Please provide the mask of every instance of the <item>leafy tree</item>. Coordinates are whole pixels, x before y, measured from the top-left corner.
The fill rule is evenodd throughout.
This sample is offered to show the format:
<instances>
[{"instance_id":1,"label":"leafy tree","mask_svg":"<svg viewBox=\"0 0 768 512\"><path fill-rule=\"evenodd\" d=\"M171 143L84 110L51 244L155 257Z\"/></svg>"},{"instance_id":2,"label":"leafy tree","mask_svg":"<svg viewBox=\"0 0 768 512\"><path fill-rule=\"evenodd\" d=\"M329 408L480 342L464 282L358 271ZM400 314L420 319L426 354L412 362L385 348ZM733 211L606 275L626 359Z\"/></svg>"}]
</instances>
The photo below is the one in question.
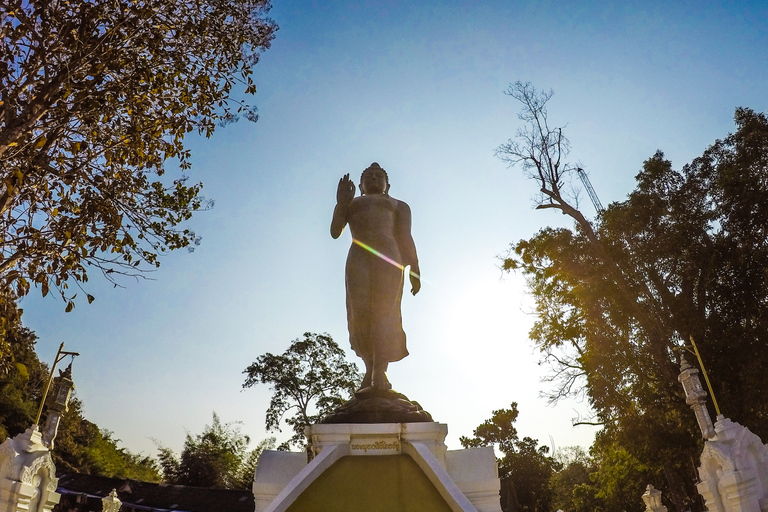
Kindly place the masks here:
<instances>
[{"instance_id":1,"label":"leafy tree","mask_svg":"<svg viewBox=\"0 0 768 512\"><path fill-rule=\"evenodd\" d=\"M82 414L82 403L74 396L70 401L68 410L63 416L55 441L55 448L52 455L58 471L67 472L75 472L117 478L127 478L144 481L157 482L161 480L158 465L151 457L133 453L126 449L118 447L119 440L112 437L113 433L85 419Z\"/></svg>"},{"instance_id":2,"label":"leafy tree","mask_svg":"<svg viewBox=\"0 0 768 512\"><path fill-rule=\"evenodd\" d=\"M597 468L590 476L593 483L592 493L585 492L586 486L577 486L574 494L582 499L587 495L590 499L587 504L600 503L603 510L612 511L640 512L645 510L641 497L645 490L648 483L658 479L660 475L652 468L644 464L619 444L612 439L609 432L602 432L597 438L592 450L596 463Z\"/></svg>"},{"instance_id":3,"label":"leafy tree","mask_svg":"<svg viewBox=\"0 0 768 512\"><path fill-rule=\"evenodd\" d=\"M47 366L39 361L34 351L34 346L37 338L35 334L20 323L19 315L7 324L3 339L7 352L3 353L4 369L0 369L0 442L25 430L34 422L37 409L48 374ZM15 302L2 303L6 296L0 293L0 307L5 306L18 315Z\"/></svg>"},{"instance_id":4,"label":"leafy tree","mask_svg":"<svg viewBox=\"0 0 768 512\"><path fill-rule=\"evenodd\" d=\"M538 446L538 441L528 437L520 439L513 424L518 416L517 404L513 402L510 409L494 410L491 418L485 421L474 430L472 438L461 436L460 441L464 448L484 446L493 446L503 455L498 461L500 478L510 480L514 488L515 502L509 507L505 506L505 510L538 511L549 511L552 495L548 482L559 465L556 460L547 455L549 450L547 446Z\"/></svg>"},{"instance_id":5,"label":"leafy tree","mask_svg":"<svg viewBox=\"0 0 768 512\"><path fill-rule=\"evenodd\" d=\"M62 417L52 454L58 469L62 471L72 471L109 477L130 478L147 481L160 481L157 464L149 457L143 456L118 447L119 440L114 439L111 432L100 428L82 416L82 403L74 396L70 402L68 411ZM34 348L37 337L34 332L24 327L17 316L5 331L5 338L9 352L6 360L11 362L6 371L0 373L0 442L21 433L33 424L48 376L48 367L37 358ZM16 308L15 302L9 302L7 307Z\"/></svg>"},{"instance_id":6,"label":"leafy tree","mask_svg":"<svg viewBox=\"0 0 768 512\"><path fill-rule=\"evenodd\" d=\"M594 422L604 425L611 445L624 450L642 466L649 468L647 474L679 511L698 507L693 460L700 454L701 437L677 381L680 350L692 336L698 345L720 401L727 405L729 414L764 438L768 435L768 385L760 374L768 360L764 342L768 337L768 274L768 236L768 117L745 108L735 110L736 133L714 143L704 154L677 172L660 151L644 162L635 189L624 202L613 203L590 223L567 192L569 180L578 168L566 163L569 148L561 129L548 126L546 104L552 95L518 82L507 91L523 105L521 119L528 124L519 137L499 147L497 154L510 164L517 164L536 181L541 193L538 208L558 210L574 220L574 229L545 228L532 238L518 242L504 263L506 270L522 269L536 300L538 318L530 335L552 368L552 401L568 395L585 393L595 413Z\"/></svg>"},{"instance_id":7,"label":"leafy tree","mask_svg":"<svg viewBox=\"0 0 768 512\"><path fill-rule=\"evenodd\" d=\"M596 463L581 446L569 446L557 450L553 457L557 462L560 469L551 476L549 484L552 494L552 510L566 510L570 512L596 512L606 509L596 495L598 491L594 486L591 476L597 469Z\"/></svg>"},{"instance_id":8,"label":"leafy tree","mask_svg":"<svg viewBox=\"0 0 768 512\"><path fill-rule=\"evenodd\" d=\"M159 458L165 480L169 483L192 486L237 489L247 489L251 487L258 457L264 449L274 448L275 438L264 439L254 450L248 450L250 438L240 432L239 427L232 423L222 424L217 414L214 411L212 424L205 427L202 433L195 436L187 434L183 450L179 458L170 448L159 446Z\"/></svg>"},{"instance_id":9,"label":"leafy tree","mask_svg":"<svg viewBox=\"0 0 768 512\"><path fill-rule=\"evenodd\" d=\"M109 280L121 273L135 274L141 262L157 267L158 253L188 246L196 241L195 233L177 226L207 204L200 195L202 184L188 184L185 177L164 178L167 158L175 159L183 171L190 168L189 151L184 144L185 135L194 130L209 137L218 123L232 121L240 112L255 121L254 109L234 98L234 91L256 93L251 74L260 52L268 48L277 26L265 16L270 7L268 0L98 0L88 1L42 0L0 0L0 158L0 281L13 285L19 296L28 293L32 282L40 285L44 296L55 286L72 309L74 296L67 292L67 281L85 282L89 266L100 269Z\"/></svg>"},{"instance_id":10,"label":"leafy tree","mask_svg":"<svg viewBox=\"0 0 768 512\"><path fill-rule=\"evenodd\" d=\"M652 471L641 463L624 449L614 443L602 431L591 449L592 456L587 455L581 447L569 447L564 454L560 452L555 457L562 467L550 478L550 485L553 495L552 510L560 509L575 512L590 512L613 511L639 512L644 509L641 497L645 489L646 482L653 478Z\"/></svg>"},{"instance_id":11,"label":"leafy tree","mask_svg":"<svg viewBox=\"0 0 768 512\"><path fill-rule=\"evenodd\" d=\"M304 447L306 443L304 428L332 412L352 396L363 378L356 365L346 361L344 352L329 335L306 332L303 339L296 339L281 356L268 353L261 356L244 371L246 378L243 388L251 387L257 383L270 384L273 394L266 415L266 431L281 431L280 424L283 419L292 429L294 433L290 440L282 444L279 449L289 449L290 445ZM294 410L293 415L285 417L290 410Z\"/></svg>"},{"instance_id":12,"label":"leafy tree","mask_svg":"<svg viewBox=\"0 0 768 512\"><path fill-rule=\"evenodd\" d=\"M15 295L8 286L0 286L0 376L4 376L14 369L24 372L22 368L18 367L19 362L15 360L14 351L12 339L15 331L21 327L21 316L23 312L18 307Z\"/></svg>"},{"instance_id":13,"label":"leafy tree","mask_svg":"<svg viewBox=\"0 0 768 512\"><path fill-rule=\"evenodd\" d=\"M234 479L234 488L251 490L253 484L255 472L258 462L259 457L264 450L271 450L275 449L276 443L276 438L270 437L259 442L255 448L248 453Z\"/></svg>"},{"instance_id":14,"label":"leafy tree","mask_svg":"<svg viewBox=\"0 0 768 512\"><path fill-rule=\"evenodd\" d=\"M485 421L473 431L474 438L468 438L464 436L460 436L460 442L465 448L485 446L493 446L503 453L512 453L515 449L515 444L519 439L516 428L513 425L517 418L519 413L517 407L517 403L513 402L510 409L501 409L493 411L491 418Z\"/></svg>"}]
</instances>

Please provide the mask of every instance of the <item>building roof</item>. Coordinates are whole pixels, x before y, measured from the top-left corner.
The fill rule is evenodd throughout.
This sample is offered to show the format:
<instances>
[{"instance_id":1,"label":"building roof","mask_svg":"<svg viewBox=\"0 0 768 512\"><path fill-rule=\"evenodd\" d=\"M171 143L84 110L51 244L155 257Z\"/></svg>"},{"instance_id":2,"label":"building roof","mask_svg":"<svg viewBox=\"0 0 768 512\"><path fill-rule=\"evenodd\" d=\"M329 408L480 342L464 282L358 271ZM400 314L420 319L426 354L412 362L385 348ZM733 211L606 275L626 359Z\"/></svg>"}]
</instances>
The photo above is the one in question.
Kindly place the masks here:
<instances>
[{"instance_id":1,"label":"building roof","mask_svg":"<svg viewBox=\"0 0 768 512\"><path fill-rule=\"evenodd\" d=\"M184 512L253 512L255 508L254 499L251 491L196 487L145 482L128 479L110 478L69 472L60 474L57 492L61 494L63 499L67 496L75 497L79 503L94 501L98 500L98 507L93 510L101 510L101 499L107 496L115 488L122 503L121 511Z\"/></svg>"}]
</instances>

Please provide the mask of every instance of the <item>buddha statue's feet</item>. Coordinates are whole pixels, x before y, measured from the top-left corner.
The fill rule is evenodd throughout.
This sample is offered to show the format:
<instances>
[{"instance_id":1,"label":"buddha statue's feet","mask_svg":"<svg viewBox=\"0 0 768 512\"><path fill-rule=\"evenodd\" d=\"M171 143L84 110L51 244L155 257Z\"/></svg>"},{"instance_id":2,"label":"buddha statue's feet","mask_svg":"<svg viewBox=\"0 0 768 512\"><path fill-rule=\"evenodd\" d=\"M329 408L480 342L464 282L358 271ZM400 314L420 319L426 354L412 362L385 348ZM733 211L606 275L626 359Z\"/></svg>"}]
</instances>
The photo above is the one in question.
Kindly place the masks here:
<instances>
[{"instance_id":1,"label":"buddha statue's feet","mask_svg":"<svg viewBox=\"0 0 768 512\"><path fill-rule=\"evenodd\" d=\"M356 392L353 398L338 408L332 413L325 417L320 423L395 423L428 422L433 421L431 415L422 409L418 403L410 400L404 395L391 389L377 389L373 385Z\"/></svg>"},{"instance_id":2,"label":"buddha statue's feet","mask_svg":"<svg viewBox=\"0 0 768 512\"><path fill-rule=\"evenodd\" d=\"M360 388L358 389L357 393L370 393L376 391L387 391L392 389L392 386L387 377L385 372L374 369L371 371L367 371Z\"/></svg>"},{"instance_id":3,"label":"buddha statue's feet","mask_svg":"<svg viewBox=\"0 0 768 512\"><path fill-rule=\"evenodd\" d=\"M368 369L367 369L366 373L359 389L358 388L358 392L372 387L372 370Z\"/></svg>"}]
</instances>

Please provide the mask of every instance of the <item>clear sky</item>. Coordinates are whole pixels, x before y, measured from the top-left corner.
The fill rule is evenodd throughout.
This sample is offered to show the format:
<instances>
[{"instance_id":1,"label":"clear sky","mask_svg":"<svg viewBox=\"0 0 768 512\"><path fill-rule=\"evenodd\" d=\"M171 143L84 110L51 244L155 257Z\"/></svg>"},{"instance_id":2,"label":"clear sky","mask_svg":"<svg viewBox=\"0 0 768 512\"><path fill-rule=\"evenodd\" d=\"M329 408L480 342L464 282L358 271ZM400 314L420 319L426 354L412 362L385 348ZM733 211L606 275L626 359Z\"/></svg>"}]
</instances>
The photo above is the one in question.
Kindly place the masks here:
<instances>
[{"instance_id":1,"label":"clear sky","mask_svg":"<svg viewBox=\"0 0 768 512\"><path fill-rule=\"evenodd\" d=\"M540 380L546 373L527 334L535 318L522 276L503 276L497 265L509 244L534 235L539 228L566 222L557 212L533 210L536 185L492 156L494 148L516 133L518 104L501 92L518 79L556 92L550 104L550 120L566 126L573 147L571 160L583 164L603 204L624 199L643 161L661 148L677 169L733 130L732 114L738 105L765 111L768 86L768 10L766 2L542 1L342 1L276 0L271 15L281 30L255 70L259 123L241 121L218 130L211 139L188 139L193 152L191 178L205 183L204 194L217 202L211 211L199 213L189 225L204 239L195 253L179 252L165 256L149 281L124 281L125 288L114 288L94 273L86 289L97 298L65 315L63 303L34 291L22 301L24 323L38 334L38 355L50 364L61 341L82 355L74 363L74 378L86 417L112 432L129 449L155 455L153 438L178 451L187 431L198 434L216 411L223 421L242 421L242 430L257 441L267 436L263 426L270 393L266 386L241 391L243 369L264 352L280 353L305 331L330 333L362 367L348 346L344 291L344 264L350 241L348 230L338 241L330 238L329 227L339 177L349 172L357 184L361 171L375 160L389 172L391 195L410 204L424 285L418 296L404 296L403 315L411 356L390 366L389 376L396 389L421 404L437 421L448 424L451 450L495 409L519 402L518 433L558 447L591 444L595 429L571 426L572 417L588 414L587 404L569 401L551 408L538 394L549 386ZM595 213L584 195L583 209L589 217Z\"/></svg>"}]
</instances>

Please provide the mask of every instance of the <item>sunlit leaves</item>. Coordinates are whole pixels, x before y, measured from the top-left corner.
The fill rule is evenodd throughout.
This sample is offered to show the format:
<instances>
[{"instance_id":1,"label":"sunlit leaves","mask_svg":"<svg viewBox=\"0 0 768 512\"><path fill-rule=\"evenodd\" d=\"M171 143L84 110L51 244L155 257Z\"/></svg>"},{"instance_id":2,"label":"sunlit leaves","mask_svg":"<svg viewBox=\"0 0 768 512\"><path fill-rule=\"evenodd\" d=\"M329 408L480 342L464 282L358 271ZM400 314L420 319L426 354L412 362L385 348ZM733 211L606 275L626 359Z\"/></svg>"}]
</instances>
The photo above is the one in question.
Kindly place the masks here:
<instances>
[{"instance_id":1,"label":"sunlit leaves","mask_svg":"<svg viewBox=\"0 0 768 512\"><path fill-rule=\"evenodd\" d=\"M19 2L0 0L0 51L4 56L0 71L0 277L24 296L35 282L45 293L56 287L71 309L74 305L65 283L74 280L79 286L94 267L113 281L118 274L133 274L159 265L159 253L192 245L199 239L192 231L177 227L208 204L200 195L201 185L166 177L166 160L173 159L184 172L191 168L184 137L193 131L209 136L224 118L254 112L254 108L232 97L234 89L255 93L251 67L257 62L259 53L268 47L276 27L266 16L270 4L265 0L208 0L204 2L125 0Z\"/></svg>"},{"instance_id":2,"label":"sunlit leaves","mask_svg":"<svg viewBox=\"0 0 768 512\"><path fill-rule=\"evenodd\" d=\"M677 171L659 150L643 163L635 188L625 201L613 203L591 224L558 194L548 196L559 209L574 218L575 229L542 229L536 236L518 243L503 266L508 270L521 269L536 300L537 320L530 334L552 370L551 381L555 384L551 399L585 393L597 417L616 444L668 481L656 483L684 509L687 500L695 496L695 474L681 461L698 455L698 433L676 377L679 370L679 351L693 337L698 345L719 400L728 403L728 413L760 435L768 435L768 387L761 376L768 359L765 341L768 337L768 193L768 116L745 109L736 109L737 132L711 145L702 156ZM558 188L550 181L537 179L539 187Z\"/></svg>"}]
</instances>

